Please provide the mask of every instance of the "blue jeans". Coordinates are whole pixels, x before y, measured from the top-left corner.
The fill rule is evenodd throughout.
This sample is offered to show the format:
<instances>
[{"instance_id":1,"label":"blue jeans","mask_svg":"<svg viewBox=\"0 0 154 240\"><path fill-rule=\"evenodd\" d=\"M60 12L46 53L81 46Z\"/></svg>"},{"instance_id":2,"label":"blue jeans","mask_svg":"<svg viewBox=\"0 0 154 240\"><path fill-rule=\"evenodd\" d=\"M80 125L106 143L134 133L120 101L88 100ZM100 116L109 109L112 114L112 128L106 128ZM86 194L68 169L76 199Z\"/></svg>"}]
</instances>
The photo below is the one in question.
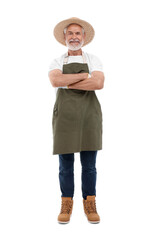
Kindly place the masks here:
<instances>
[{"instance_id":1,"label":"blue jeans","mask_svg":"<svg viewBox=\"0 0 154 240\"><path fill-rule=\"evenodd\" d=\"M97 173L96 168L96 159L97 151L81 151L80 154L80 159L82 167L82 174L81 178L82 182L82 196L85 200L88 195L95 195L96 197L96 177ZM61 197L72 197L73 199L74 193L74 153L69 153L71 154L60 154L59 157L59 176L60 188L62 193Z\"/></svg>"}]
</instances>

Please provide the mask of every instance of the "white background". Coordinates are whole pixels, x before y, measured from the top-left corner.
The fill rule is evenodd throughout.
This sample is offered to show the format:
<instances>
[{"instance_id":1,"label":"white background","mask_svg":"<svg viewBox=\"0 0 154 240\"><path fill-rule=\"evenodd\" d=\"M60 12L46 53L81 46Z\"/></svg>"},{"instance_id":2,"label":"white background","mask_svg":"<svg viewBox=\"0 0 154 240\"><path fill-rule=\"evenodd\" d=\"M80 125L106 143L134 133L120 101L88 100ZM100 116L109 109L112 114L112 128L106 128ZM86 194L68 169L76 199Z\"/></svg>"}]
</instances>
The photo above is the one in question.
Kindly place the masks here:
<instances>
[{"instance_id":1,"label":"white background","mask_svg":"<svg viewBox=\"0 0 154 240\"><path fill-rule=\"evenodd\" d=\"M153 165L154 157L154 126L154 115L153 111L154 93L154 45L153 24L154 20L152 0L140 1L135 0L123 1L104 0L86 1L81 0L75 1L36 1L32 0L22 1L1 1L0 10L0 136L0 239L32 240L65 239L79 238L84 239L124 240L131 239L154 239L154 169ZM101 218L100 224L95 225L89 224L83 212L81 188L81 169L79 153L75 153L75 188L73 212L70 223L64 226L57 223L57 217L59 213L61 202L58 175L58 155L52 155L52 111L55 98L55 92L48 78L48 68L51 61L55 58L60 56L67 51L66 47L58 43L53 36L53 28L59 21L72 17L78 17L90 22L95 29L96 34L94 40L82 50L97 55L101 60L104 68L105 80L104 88L96 92L102 107L103 117L103 150L97 152L97 195L96 200L98 212Z\"/></svg>"}]
</instances>

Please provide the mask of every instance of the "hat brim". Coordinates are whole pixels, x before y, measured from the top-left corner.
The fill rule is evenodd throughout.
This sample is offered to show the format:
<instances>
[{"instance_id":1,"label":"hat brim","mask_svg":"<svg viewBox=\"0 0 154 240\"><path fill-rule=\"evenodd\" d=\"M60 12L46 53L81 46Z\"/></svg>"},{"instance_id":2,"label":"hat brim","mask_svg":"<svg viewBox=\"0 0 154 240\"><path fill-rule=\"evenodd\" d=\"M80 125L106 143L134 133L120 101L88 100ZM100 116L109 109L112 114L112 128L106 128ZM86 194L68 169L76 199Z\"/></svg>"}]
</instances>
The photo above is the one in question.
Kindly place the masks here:
<instances>
[{"instance_id":1,"label":"hat brim","mask_svg":"<svg viewBox=\"0 0 154 240\"><path fill-rule=\"evenodd\" d=\"M86 34L85 40L83 46L87 45L89 43L93 40L95 33L94 29L91 24L90 24L84 20L77 18L69 18L71 19L67 19L60 22L55 26L53 33L57 41L62 44L66 46L65 40L64 37L64 28L65 28L69 25L75 23L73 24L77 24L84 28L84 30Z\"/></svg>"}]
</instances>

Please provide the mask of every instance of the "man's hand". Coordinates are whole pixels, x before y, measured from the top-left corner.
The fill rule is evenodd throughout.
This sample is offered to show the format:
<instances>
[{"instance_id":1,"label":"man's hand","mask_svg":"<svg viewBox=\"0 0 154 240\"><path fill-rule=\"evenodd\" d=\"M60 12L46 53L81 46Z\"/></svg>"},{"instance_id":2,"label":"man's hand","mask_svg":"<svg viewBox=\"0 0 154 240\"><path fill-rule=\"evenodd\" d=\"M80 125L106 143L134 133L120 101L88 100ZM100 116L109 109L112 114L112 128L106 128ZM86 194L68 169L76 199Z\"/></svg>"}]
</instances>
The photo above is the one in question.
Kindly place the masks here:
<instances>
[{"instance_id":1,"label":"man's hand","mask_svg":"<svg viewBox=\"0 0 154 240\"><path fill-rule=\"evenodd\" d=\"M85 80L69 85L69 88L72 89L91 90L98 90L103 88L104 86L104 79L105 81L104 73L100 71L93 71L91 74L91 78L86 78Z\"/></svg>"}]
</instances>

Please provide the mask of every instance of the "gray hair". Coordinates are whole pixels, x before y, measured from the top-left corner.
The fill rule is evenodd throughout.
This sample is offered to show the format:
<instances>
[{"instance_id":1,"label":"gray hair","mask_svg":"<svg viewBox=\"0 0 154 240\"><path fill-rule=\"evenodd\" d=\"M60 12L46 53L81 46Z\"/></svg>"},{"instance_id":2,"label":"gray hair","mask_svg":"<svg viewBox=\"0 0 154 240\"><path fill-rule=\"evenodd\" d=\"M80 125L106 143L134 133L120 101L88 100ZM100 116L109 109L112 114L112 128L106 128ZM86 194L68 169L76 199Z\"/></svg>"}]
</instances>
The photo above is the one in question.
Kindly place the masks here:
<instances>
[{"instance_id":1,"label":"gray hair","mask_svg":"<svg viewBox=\"0 0 154 240\"><path fill-rule=\"evenodd\" d=\"M64 29L64 33L65 35L68 27L69 26L72 24L70 24L66 27ZM85 32L83 27L81 25L83 36ZM78 24L77 24L77 25L81 26Z\"/></svg>"}]
</instances>

